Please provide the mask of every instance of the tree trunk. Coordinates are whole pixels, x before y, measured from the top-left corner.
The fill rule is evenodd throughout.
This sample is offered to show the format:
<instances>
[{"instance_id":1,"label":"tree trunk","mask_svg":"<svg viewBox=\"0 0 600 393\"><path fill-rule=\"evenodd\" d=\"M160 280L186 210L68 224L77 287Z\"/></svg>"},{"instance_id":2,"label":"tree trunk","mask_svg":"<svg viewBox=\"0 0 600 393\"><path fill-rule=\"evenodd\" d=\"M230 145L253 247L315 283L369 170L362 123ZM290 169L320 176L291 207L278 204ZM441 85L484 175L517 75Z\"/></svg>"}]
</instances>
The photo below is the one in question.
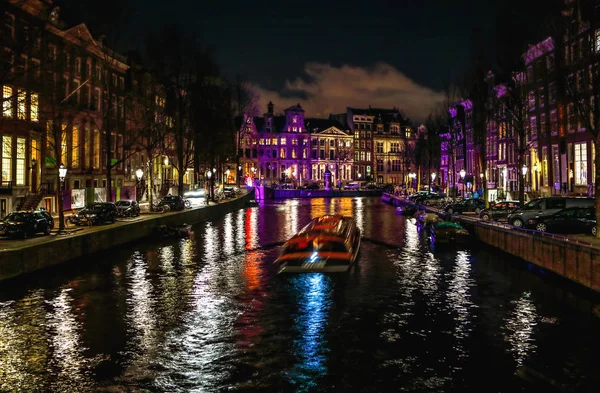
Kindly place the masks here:
<instances>
[{"instance_id":1,"label":"tree trunk","mask_svg":"<svg viewBox=\"0 0 600 393\"><path fill-rule=\"evenodd\" d=\"M596 223L600 222L600 197L599 199L600 191L600 141L599 137L595 137L593 141L595 146L595 155L596 153L595 162L594 196L595 198L595 205ZM600 231L597 231L595 236L600 238Z\"/></svg>"},{"instance_id":2,"label":"tree trunk","mask_svg":"<svg viewBox=\"0 0 600 393\"><path fill-rule=\"evenodd\" d=\"M183 180L186 169L184 166L183 157L181 157L179 161L180 166L179 164L178 177L178 194L179 196L183 196L184 186Z\"/></svg>"},{"instance_id":3,"label":"tree trunk","mask_svg":"<svg viewBox=\"0 0 600 393\"><path fill-rule=\"evenodd\" d=\"M524 158L522 153L519 153L518 165L517 170L517 175L520 180L519 183L519 199L521 206L523 206L525 201L524 184L525 186L525 175L522 174L523 160Z\"/></svg>"},{"instance_id":4,"label":"tree trunk","mask_svg":"<svg viewBox=\"0 0 600 393\"><path fill-rule=\"evenodd\" d=\"M148 195L149 207L149 211L153 211L153 189L154 185L153 180L153 160L149 160L148 167Z\"/></svg>"}]
</instances>

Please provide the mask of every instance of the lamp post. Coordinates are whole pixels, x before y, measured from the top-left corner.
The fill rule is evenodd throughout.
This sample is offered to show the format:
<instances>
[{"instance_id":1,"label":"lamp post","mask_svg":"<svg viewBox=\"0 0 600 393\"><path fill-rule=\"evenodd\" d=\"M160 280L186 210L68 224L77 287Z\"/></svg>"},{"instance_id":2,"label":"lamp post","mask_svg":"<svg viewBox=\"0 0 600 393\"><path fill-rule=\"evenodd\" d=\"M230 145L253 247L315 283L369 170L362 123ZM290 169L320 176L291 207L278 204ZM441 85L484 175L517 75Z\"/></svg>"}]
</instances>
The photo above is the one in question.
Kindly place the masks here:
<instances>
[{"instance_id":1,"label":"lamp post","mask_svg":"<svg viewBox=\"0 0 600 393\"><path fill-rule=\"evenodd\" d=\"M459 173L460 176L462 181L462 195L463 199L465 195L465 185L464 180L466 173L467 172L463 169L461 169Z\"/></svg>"},{"instance_id":2,"label":"lamp post","mask_svg":"<svg viewBox=\"0 0 600 393\"><path fill-rule=\"evenodd\" d=\"M523 191L525 188L526 175L528 170L528 169L526 165L524 164L521 169L522 174L523 178L522 177L523 187Z\"/></svg>"},{"instance_id":3,"label":"lamp post","mask_svg":"<svg viewBox=\"0 0 600 393\"><path fill-rule=\"evenodd\" d=\"M64 230L65 226L64 214L63 207L63 193L64 183L67 173L67 169L62 163L59 167L58 171L60 182L60 188L58 192L59 215L59 229L60 231Z\"/></svg>"},{"instance_id":4,"label":"lamp post","mask_svg":"<svg viewBox=\"0 0 600 393\"><path fill-rule=\"evenodd\" d=\"M137 178L136 191L136 199L138 202L141 201L143 194L143 187L141 187L141 182L143 175L143 170L140 168L138 168L135 173Z\"/></svg>"},{"instance_id":5,"label":"lamp post","mask_svg":"<svg viewBox=\"0 0 600 393\"><path fill-rule=\"evenodd\" d=\"M533 167L533 173L535 177L535 191L539 191L539 179L538 175L539 167L537 162Z\"/></svg>"},{"instance_id":6,"label":"lamp post","mask_svg":"<svg viewBox=\"0 0 600 393\"><path fill-rule=\"evenodd\" d=\"M207 172L208 183L207 188L207 204L212 197L212 186L211 181L212 173L209 169Z\"/></svg>"},{"instance_id":7,"label":"lamp post","mask_svg":"<svg viewBox=\"0 0 600 393\"><path fill-rule=\"evenodd\" d=\"M408 175L411 180L411 188L414 188L414 182L417 175L415 174L417 173L409 173L409 175Z\"/></svg>"},{"instance_id":8,"label":"lamp post","mask_svg":"<svg viewBox=\"0 0 600 393\"><path fill-rule=\"evenodd\" d=\"M242 166L240 165L238 165L237 183L238 188L240 185L240 180L242 173Z\"/></svg>"}]
</instances>

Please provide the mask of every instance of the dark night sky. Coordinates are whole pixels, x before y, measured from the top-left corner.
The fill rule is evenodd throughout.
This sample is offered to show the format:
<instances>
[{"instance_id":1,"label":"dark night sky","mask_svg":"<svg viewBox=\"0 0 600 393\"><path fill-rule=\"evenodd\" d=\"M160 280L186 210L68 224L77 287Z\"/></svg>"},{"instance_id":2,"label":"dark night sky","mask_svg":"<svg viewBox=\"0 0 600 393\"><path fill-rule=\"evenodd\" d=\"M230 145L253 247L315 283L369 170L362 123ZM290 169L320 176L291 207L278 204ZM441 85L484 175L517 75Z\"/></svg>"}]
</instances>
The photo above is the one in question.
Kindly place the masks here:
<instances>
[{"instance_id":1,"label":"dark night sky","mask_svg":"<svg viewBox=\"0 0 600 393\"><path fill-rule=\"evenodd\" d=\"M421 111L418 107L440 98L437 94L447 82L455 80L468 62L473 26L477 24L490 31L494 31L497 4L504 0L479 0L449 1L419 0L391 1L373 0L368 2L286 1L273 2L206 0L201 1L171 0L167 2L138 1L135 14L127 28L130 47L143 47L146 31L165 21L176 21L199 34L200 40L215 47L218 60L226 76L241 74L260 88L261 102L268 98L281 100L295 93L288 87L293 84L300 91L292 101L298 97L316 101L312 109L321 113L343 110L340 97L331 94L331 89L340 90L340 95L353 95L342 105L377 105L394 106L420 112L408 116L420 118L430 109ZM86 6L87 0L63 0L63 14L71 23L86 22L94 35L98 11L89 11L94 6ZM343 85L347 78L361 79L352 90ZM307 69L307 64L317 65L311 71ZM378 88L365 87L380 83Z\"/></svg>"}]
</instances>

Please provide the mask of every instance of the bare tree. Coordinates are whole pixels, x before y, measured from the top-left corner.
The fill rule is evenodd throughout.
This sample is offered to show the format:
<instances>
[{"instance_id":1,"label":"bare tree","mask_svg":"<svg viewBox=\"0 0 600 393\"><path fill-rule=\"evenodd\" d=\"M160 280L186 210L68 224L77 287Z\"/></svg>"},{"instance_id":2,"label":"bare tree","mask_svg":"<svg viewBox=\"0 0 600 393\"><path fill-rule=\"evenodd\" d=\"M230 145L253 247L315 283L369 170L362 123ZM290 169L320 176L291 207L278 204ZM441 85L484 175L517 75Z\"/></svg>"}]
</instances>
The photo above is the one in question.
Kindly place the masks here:
<instances>
[{"instance_id":1,"label":"bare tree","mask_svg":"<svg viewBox=\"0 0 600 393\"><path fill-rule=\"evenodd\" d=\"M167 24L162 26L159 32L155 32L149 36L147 43L148 63L153 71L159 75L161 84L165 87L167 94L167 111L173 122L170 142L167 147L171 146L175 159L171 162L178 173L178 191L181 196L183 192L183 182L185 171L193 165L195 146L198 142L198 134L205 135L209 132L206 128L202 131L200 121L206 120L191 112L197 109L196 103L203 98L202 90L214 84L216 77L216 65L213 59L212 52L198 43L195 36L176 24Z\"/></svg>"},{"instance_id":2,"label":"bare tree","mask_svg":"<svg viewBox=\"0 0 600 393\"><path fill-rule=\"evenodd\" d=\"M481 185L486 206L489 206L487 187L487 157L488 151L487 147L488 127L491 119L489 71L491 67L487 58L486 47L482 39L481 29L477 26L473 31L471 61L466 75L465 82L462 87L464 96L468 98L471 104L471 135L475 153L477 157L478 161L476 166L480 171L474 171L475 182L480 177L481 181ZM483 175L481 178L477 172Z\"/></svg>"}]
</instances>

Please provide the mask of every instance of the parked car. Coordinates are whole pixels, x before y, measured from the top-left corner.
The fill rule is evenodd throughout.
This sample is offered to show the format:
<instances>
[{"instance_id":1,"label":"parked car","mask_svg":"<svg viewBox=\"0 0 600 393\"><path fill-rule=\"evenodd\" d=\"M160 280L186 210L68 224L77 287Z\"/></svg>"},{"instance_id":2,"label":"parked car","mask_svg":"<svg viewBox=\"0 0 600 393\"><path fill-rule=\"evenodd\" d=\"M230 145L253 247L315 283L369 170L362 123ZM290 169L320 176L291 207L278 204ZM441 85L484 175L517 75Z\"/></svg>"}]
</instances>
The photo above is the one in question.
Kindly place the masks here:
<instances>
[{"instance_id":1,"label":"parked car","mask_svg":"<svg viewBox=\"0 0 600 393\"><path fill-rule=\"evenodd\" d=\"M378 188L382 190L383 192L388 193L392 193L395 191L395 187L393 184L389 183L385 184L378 184Z\"/></svg>"},{"instance_id":2,"label":"parked car","mask_svg":"<svg viewBox=\"0 0 600 393\"><path fill-rule=\"evenodd\" d=\"M85 208L76 213L72 219L77 225L82 225L87 224L96 225L108 222L114 223L118 214L117 213L117 208L115 204L110 202L96 202L86 206Z\"/></svg>"},{"instance_id":3,"label":"parked car","mask_svg":"<svg viewBox=\"0 0 600 393\"><path fill-rule=\"evenodd\" d=\"M529 219L527 225L541 232L545 232L571 234L585 233L595 235L597 230L596 225L595 208L591 207L573 207L563 209L553 214L538 216Z\"/></svg>"},{"instance_id":4,"label":"parked car","mask_svg":"<svg viewBox=\"0 0 600 393\"><path fill-rule=\"evenodd\" d=\"M456 203L451 204L446 207L445 210L448 214L459 213L473 212L479 214L485 207L485 200L476 198L478 199L468 199L462 200Z\"/></svg>"},{"instance_id":5,"label":"parked car","mask_svg":"<svg viewBox=\"0 0 600 393\"><path fill-rule=\"evenodd\" d=\"M368 190L372 190L377 189L377 185L375 183L371 182L364 185L363 189Z\"/></svg>"},{"instance_id":6,"label":"parked car","mask_svg":"<svg viewBox=\"0 0 600 393\"><path fill-rule=\"evenodd\" d=\"M359 190L359 183L357 182L350 182L345 185L344 185L343 189L346 190Z\"/></svg>"},{"instance_id":7,"label":"parked car","mask_svg":"<svg viewBox=\"0 0 600 393\"><path fill-rule=\"evenodd\" d=\"M119 200L116 204L118 216L125 217L136 217L140 215L140 207L138 202L134 200Z\"/></svg>"},{"instance_id":8,"label":"parked car","mask_svg":"<svg viewBox=\"0 0 600 393\"><path fill-rule=\"evenodd\" d=\"M41 232L48 236L53 226L53 218L46 212L37 211L35 212L13 212L6 216L0 223L0 235L6 235L4 236L27 238Z\"/></svg>"},{"instance_id":9,"label":"parked car","mask_svg":"<svg viewBox=\"0 0 600 393\"><path fill-rule=\"evenodd\" d=\"M318 183L311 183L306 185L305 186L304 184L303 189L310 190L316 190L320 189L320 187Z\"/></svg>"},{"instance_id":10,"label":"parked car","mask_svg":"<svg viewBox=\"0 0 600 393\"><path fill-rule=\"evenodd\" d=\"M419 191L410 195L408 198L410 201L414 201L426 195L430 194L429 191Z\"/></svg>"},{"instance_id":11,"label":"parked car","mask_svg":"<svg viewBox=\"0 0 600 393\"><path fill-rule=\"evenodd\" d=\"M160 207L167 206L169 210L176 211L183 210L185 207L185 202L181 196L167 195L157 204L157 207L162 208Z\"/></svg>"},{"instance_id":12,"label":"parked car","mask_svg":"<svg viewBox=\"0 0 600 393\"><path fill-rule=\"evenodd\" d=\"M539 198L529 202L523 206L517 209L507 216L508 223L518 228L526 227L528 228L532 228L532 226L528 224L529 220L538 216L549 215L557 212L565 208L576 207L593 207L595 200L591 198L563 197L547 197L545 198Z\"/></svg>"},{"instance_id":13,"label":"parked car","mask_svg":"<svg viewBox=\"0 0 600 393\"><path fill-rule=\"evenodd\" d=\"M435 201L446 198L446 194L442 193L438 193L430 192L432 193L420 194L417 197L413 198L413 202L420 204L430 205L433 201Z\"/></svg>"},{"instance_id":14,"label":"parked car","mask_svg":"<svg viewBox=\"0 0 600 393\"><path fill-rule=\"evenodd\" d=\"M496 220L505 219L512 212L520 207L520 201L501 201L492 205L488 208L481 211L479 215L481 219L486 220Z\"/></svg>"}]
</instances>

